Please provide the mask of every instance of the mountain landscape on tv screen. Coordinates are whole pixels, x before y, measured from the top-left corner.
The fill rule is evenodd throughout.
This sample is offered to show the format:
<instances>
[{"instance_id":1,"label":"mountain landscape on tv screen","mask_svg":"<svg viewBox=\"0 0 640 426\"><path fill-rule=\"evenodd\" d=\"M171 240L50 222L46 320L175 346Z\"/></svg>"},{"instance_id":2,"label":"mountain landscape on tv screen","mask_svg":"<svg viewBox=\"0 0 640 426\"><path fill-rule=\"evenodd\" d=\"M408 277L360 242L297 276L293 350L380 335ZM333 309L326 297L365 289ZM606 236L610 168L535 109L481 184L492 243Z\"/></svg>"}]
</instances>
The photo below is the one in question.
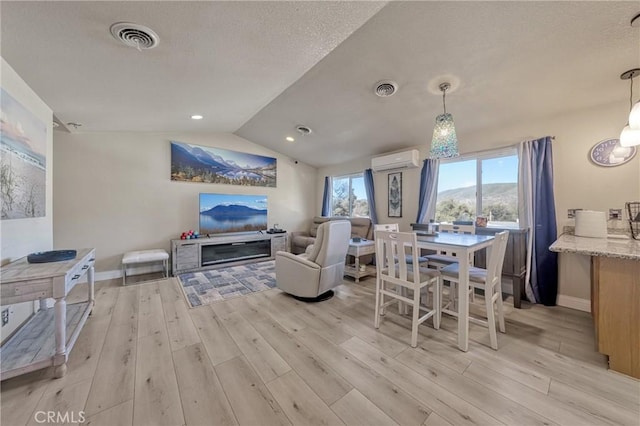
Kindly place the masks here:
<instances>
[{"instance_id":1,"label":"mountain landscape on tv screen","mask_svg":"<svg viewBox=\"0 0 640 426\"><path fill-rule=\"evenodd\" d=\"M218 204L211 208L200 212L200 234L210 234L259 231L267 229L267 209L251 207L243 204L228 203L230 204Z\"/></svg>"},{"instance_id":2,"label":"mountain landscape on tv screen","mask_svg":"<svg viewBox=\"0 0 640 426\"><path fill-rule=\"evenodd\" d=\"M184 143L171 142L171 180L195 182L229 184L251 186L276 187L276 173L277 163L275 158L266 157L248 154L241 154L254 164L240 164L230 159L226 159L221 155L215 154L213 147L209 150L201 147ZM222 153L230 151L214 149Z\"/></svg>"},{"instance_id":3,"label":"mountain landscape on tv screen","mask_svg":"<svg viewBox=\"0 0 640 426\"><path fill-rule=\"evenodd\" d=\"M250 207L243 205L231 204L229 205L218 205L208 210L202 212L199 214L206 215L220 218L224 217L233 218L237 218L260 215L267 215L267 209L258 209Z\"/></svg>"}]
</instances>

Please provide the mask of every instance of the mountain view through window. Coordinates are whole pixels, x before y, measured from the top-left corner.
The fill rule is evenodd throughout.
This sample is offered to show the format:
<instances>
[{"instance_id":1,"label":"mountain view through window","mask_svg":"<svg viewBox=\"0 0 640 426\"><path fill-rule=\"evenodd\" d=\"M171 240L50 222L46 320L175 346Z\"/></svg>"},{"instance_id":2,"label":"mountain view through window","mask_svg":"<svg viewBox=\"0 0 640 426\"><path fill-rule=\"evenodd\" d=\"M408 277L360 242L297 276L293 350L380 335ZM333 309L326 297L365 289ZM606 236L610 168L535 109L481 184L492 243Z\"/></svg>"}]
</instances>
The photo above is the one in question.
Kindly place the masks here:
<instances>
[{"instance_id":1,"label":"mountain view through window","mask_svg":"<svg viewBox=\"0 0 640 426\"><path fill-rule=\"evenodd\" d=\"M476 216L485 216L491 226L513 226L518 220L518 198L517 191L518 159L517 155L509 155L490 158L480 158L451 162L440 163L439 169L436 211L436 222L475 221Z\"/></svg>"}]
</instances>

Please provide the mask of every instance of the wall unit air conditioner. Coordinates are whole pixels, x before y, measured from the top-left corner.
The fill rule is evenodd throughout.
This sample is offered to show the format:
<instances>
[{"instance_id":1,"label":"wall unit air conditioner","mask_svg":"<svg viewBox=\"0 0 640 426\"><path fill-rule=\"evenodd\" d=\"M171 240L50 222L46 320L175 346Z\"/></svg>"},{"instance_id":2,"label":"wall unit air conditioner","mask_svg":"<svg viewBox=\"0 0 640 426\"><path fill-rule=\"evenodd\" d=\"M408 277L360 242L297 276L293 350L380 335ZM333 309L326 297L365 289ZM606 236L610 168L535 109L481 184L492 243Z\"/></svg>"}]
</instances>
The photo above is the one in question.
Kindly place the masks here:
<instances>
[{"instance_id":1,"label":"wall unit air conditioner","mask_svg":"<svg viewBox=\"0 0 640 426\"><path fill-rule=\"evenodd\" d=\"M415 168L419 166L419 151L415 149L406 151L399 152L379 157L372 158L372 170L375 172L398 169L409 168Z\"/></svg>"}]
</instances>

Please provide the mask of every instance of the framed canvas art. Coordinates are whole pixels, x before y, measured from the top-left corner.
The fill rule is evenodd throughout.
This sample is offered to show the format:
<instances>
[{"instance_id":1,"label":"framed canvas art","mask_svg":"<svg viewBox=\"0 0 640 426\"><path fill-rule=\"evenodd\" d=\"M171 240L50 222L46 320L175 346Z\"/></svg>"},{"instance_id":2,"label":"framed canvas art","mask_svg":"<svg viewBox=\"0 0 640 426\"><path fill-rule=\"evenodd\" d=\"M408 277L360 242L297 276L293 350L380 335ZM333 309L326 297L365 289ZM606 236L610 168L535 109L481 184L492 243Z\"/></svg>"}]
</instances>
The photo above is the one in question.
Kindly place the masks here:
<instances>
[{"instance_id":1,"label":"framed canvas art","mask_svg":"<svg viewBox=\"0 0 640 426\"><path fill-rule=\"evenodd\" d=\"M402 173L400 172L388 174L388 217L402 217Z\"/></svg>"},{"instance_id":2,"label":"framed canvas art","mask_svg":"<svg viewBox=\"0 0 640 426\"><path fill-rule=\"evenodd\" d=\"M276 187L277 158L275 158L211 147L194 145L186 143L171 141L171 180L191 182L227 184L234 185L268 187Z\"/></svg>"},{"instance_id":3,"label":"framed canvas art","mask_svg":"<svg viewBox=\"0 0 640 426\"><path fill-rule=\"evenodd\" d=\"M1 220L45 217L46 213L46 152L47 128L45 124L28 109L2 88L0 99L2 115L0 131L0 188Z\"/></svg>"}]
</instances>

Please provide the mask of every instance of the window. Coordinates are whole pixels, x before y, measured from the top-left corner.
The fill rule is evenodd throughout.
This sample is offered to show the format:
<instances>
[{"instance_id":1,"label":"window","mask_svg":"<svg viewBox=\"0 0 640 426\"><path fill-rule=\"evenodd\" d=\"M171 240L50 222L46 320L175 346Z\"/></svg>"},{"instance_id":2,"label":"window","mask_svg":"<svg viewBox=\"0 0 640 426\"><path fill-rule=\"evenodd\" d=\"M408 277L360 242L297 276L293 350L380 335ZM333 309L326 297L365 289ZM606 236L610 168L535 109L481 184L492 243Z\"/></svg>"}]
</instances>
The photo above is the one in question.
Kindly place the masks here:
<instances>
[{"instance_id":1,"label":"window","mask_svg":"<svg viewBox=\"0 0 640 426\"><path fill-rule=\"evenodd\" d=\"M357 217L369 217L369 208L366 195L363 173L337 177L332 177L332 198L331 203L332 209L331 214L334 216Z\"/></svg>"},{"instance_id":2,"label":"window","mask_svg":"<svg viewBox=\"0 0 640 426\"><path fill-rule=\"evenodd\" d=\"M477 216L487 217L489 226L506 227L518 225L518 197L517 192L518 164L518 156L514 149L509 149L473 156L467 156L452 160L442 160L439 167L436 209L436 222L474 221Z\"/></svg>"}]
</instances>

